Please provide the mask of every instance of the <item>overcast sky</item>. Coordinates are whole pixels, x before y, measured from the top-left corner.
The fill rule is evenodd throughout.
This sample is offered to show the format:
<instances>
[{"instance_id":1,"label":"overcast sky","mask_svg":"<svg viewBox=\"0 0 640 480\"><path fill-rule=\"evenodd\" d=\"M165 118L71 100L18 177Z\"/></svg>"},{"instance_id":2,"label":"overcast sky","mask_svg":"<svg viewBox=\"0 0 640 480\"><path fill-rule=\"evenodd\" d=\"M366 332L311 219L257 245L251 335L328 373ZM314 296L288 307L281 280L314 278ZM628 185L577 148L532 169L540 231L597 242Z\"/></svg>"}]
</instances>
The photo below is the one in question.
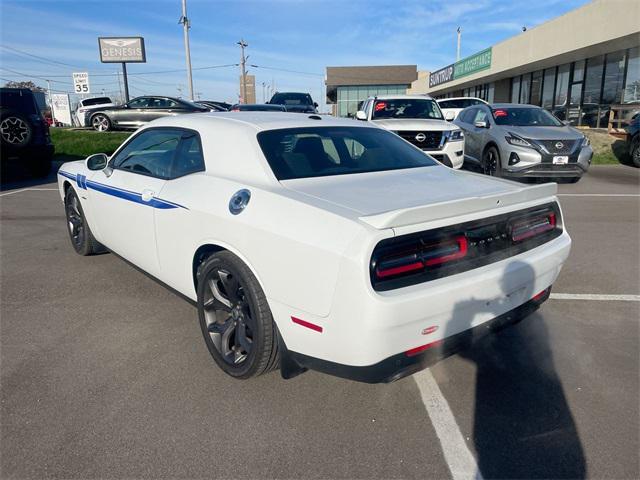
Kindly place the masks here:
<instances>
[{"instance_id":1,"label":"overcast sky","mask_svg":"<svg viewBox=\"0 0 640 480\"><path fill-rule=\"evenodd\" d=\"M588 2L582 0L272 0L188 0L188 15L191 20L191 53L194 70L194 89L205 99L237 101L239 67L201 68L238 63L240 55L236 42L242 37L248 44L248 63L259 66L248 68L256 77L258 101L262 101L262 83L275 82L278 90L309 91L315 99L319 97L326 66L416 64L420 70L434 70L455 61L457 25L462 27L462 58L521 32L522 25L530 28ZM71 92L71 71L89 71L93 93L118 91L116 66L99 63L97 36L143 36L146 42L147 64L129 64L131 95L152 94L178 95L181 88L186 96L186 76L184 72L135 75L141 73L185 68L182 28L178 23L181 12L181 0L122 0L78 1L1 0L1 75L2 81L28 79L45 86L44 77L53 80L52 89Z\"/></svg>"}]
</instances>

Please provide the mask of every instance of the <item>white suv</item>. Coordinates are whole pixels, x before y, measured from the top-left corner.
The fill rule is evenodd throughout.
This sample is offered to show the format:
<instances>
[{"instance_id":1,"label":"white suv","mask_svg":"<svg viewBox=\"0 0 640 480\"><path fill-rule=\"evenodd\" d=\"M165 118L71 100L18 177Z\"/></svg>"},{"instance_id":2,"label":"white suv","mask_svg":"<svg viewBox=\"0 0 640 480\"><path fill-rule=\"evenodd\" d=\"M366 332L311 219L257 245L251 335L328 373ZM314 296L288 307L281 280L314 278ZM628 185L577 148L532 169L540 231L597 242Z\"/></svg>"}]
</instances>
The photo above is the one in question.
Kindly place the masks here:
<instances>
[{"instance_id":1,"label":"white suv","mask_svg":"<svg viewBox=\"0 0 640 480\"><path fill-rule=\"evenodd\" d=\"M361 108L356 115L357 120L371 121L380 126L395 133L445 165L457 169L462 166L464 159L464 135L461 129L455 125L446 121L437 103L431 97L423 95L383 95L375 97L370 97L364 101Z\"/></svg>"}]
</instances>

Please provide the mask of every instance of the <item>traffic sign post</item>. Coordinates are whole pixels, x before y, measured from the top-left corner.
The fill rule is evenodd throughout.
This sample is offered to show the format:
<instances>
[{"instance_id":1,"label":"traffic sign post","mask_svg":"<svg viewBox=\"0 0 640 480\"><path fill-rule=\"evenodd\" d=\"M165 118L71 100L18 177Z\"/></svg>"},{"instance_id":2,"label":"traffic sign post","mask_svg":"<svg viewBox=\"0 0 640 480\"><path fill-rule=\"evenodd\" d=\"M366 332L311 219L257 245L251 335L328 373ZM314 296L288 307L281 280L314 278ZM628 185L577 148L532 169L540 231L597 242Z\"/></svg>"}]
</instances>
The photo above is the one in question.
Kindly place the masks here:
<instances>
[{"instance_id":1,"label":"traffic sign post","mask_svg":"<svg viewBox=\"0 0 640 480\"><path fill-rule=\"evenodd\" d=\"M72 72L74 91L77 94L87 94L91 93L90 90L89 76L88 72Z\"/></svg>"}]
</instances>

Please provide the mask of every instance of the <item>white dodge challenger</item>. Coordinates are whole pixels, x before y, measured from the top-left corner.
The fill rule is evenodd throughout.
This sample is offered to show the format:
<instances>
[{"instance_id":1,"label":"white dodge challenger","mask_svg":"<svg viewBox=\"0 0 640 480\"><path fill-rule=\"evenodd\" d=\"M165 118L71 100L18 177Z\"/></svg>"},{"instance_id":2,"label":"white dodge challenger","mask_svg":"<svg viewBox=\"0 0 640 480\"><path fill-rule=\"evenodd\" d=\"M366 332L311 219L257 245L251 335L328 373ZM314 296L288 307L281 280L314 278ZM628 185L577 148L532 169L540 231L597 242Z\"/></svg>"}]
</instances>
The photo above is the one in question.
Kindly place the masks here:
<instances>
[{"instance_id":1,"label":"white dodge challenger","mask_svg":"<svg viewBox=\"0 0 640 480\"><path fill-rule=\"evenodd\" d=\"M57 175L72 245L81 256L107 250L116 253L195 302L204 339L213 359L227 374L244 380L278 367L285 379L311 369L366 382L389 382L415 372L455 350L475 336L520 320L548 298L550 289L570 251L571 240L564 227L555 184L528 186L447 168L391 132L362 122L289 113L236 113L197 114L159 119L136 131L111 157L101 154L62 165Z\"/></svg>"}]
</instances>

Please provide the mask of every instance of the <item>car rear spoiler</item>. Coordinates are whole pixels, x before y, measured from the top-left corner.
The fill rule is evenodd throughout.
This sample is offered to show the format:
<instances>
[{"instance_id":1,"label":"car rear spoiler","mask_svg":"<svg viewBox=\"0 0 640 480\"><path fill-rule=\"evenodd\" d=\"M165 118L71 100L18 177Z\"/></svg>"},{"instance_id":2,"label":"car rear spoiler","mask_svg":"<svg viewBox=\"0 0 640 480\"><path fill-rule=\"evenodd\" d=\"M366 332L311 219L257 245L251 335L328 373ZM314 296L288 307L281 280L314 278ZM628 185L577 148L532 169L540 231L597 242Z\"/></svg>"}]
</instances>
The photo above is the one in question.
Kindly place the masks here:
<instances>
[{"instance_id":1,"label":"car rear spoiler","mask_svg":"<svg viewBox=\"0 0 640 480\"><path fill-rule=\"evenodd\" d=\"M401 209L360 217L360 220L378 229L382 229L417 224L481 211L490 210L497 207L502 207L544 198L557 194L557 183L548 183L532 186L528 186L509 192L477 197L472 197Z\"/></svg>"}]
</instances>

